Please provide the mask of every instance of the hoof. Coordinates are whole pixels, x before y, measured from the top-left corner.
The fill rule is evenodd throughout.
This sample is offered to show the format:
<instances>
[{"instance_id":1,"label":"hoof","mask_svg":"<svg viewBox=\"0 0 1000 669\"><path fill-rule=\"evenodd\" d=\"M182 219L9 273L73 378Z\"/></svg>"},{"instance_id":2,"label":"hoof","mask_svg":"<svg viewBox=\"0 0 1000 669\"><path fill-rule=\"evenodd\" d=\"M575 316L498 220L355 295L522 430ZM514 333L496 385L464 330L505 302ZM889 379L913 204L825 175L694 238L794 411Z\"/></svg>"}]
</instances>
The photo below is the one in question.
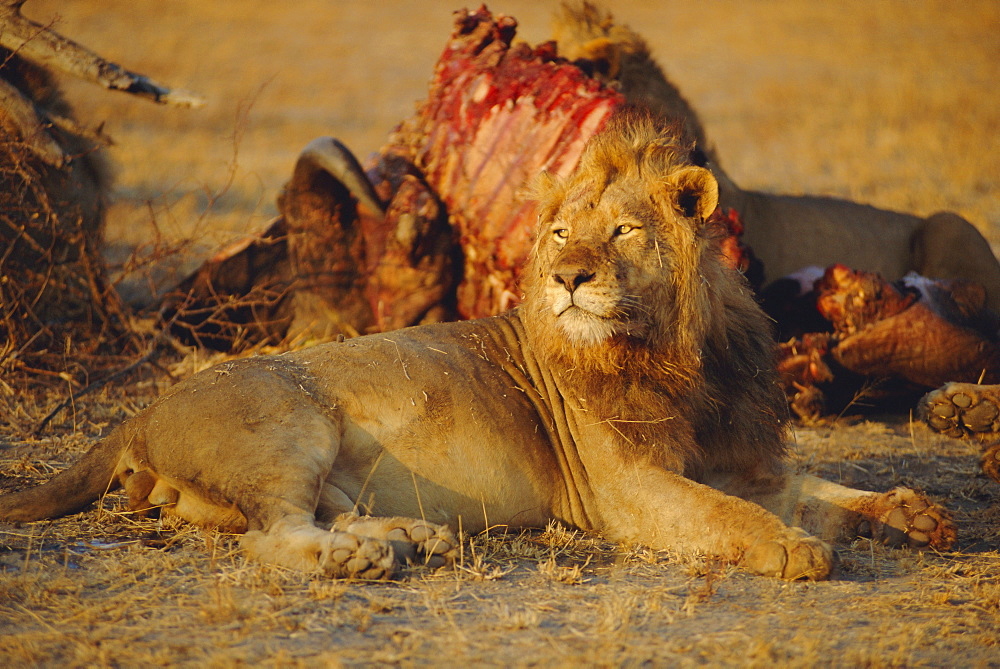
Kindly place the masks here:
<instances>
[{"instance_id":1,"label":"hoof","mask_svg":"<svg viewBox=\"0 0 1000 669\"><path fill-rule=\"evenodd\" d=\"M798 528L788 528L786 536L779 539L764 541L753 546L745 553L742 564L745 568L757 574L781 578L788 580L822 580L828 578L836 561L836 555L829 545Z\"/></svg>"},{"instance_id":2,"label":"hoof","mask_svg":"<svg viewBox=\"0 0 1000 669\"><path fill-rule=\"evenodd\" d=\"M920 402L919 411L922 418L932 430L953 437L974 436L987 437L1000 434L1000 386L981 385L965 383L950 383L925 395Z\"/></svg>"},{"instance_id":3,"label":"hoof","mask_svg":"<svg viewBox=\"0 0 1000 669\"><path fill-rule=\"evenodd\" d=\"M859 529L859 535L868 536L887 545L895 547L908 547L918 549L931 548L939 550L946 550L951 547L956 538L956 528L947 511L941 507L932 503L923 495L907 488L896 488L884 494L881 505L881 512L874 527L863 527Z\"/></svg>"}]
</instances>

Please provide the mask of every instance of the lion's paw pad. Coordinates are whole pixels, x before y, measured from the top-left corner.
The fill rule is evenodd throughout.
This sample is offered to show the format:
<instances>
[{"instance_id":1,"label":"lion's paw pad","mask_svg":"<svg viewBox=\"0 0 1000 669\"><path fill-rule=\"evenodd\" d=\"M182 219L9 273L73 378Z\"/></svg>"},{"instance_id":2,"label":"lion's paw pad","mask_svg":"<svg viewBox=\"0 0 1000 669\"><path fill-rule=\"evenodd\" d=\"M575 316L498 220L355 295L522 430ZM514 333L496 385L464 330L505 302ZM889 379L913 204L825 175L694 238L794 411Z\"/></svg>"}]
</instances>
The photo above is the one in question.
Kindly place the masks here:
<instances>
[{"instance_id":1,"label":"lion's paw pad","mask_svg":"<svg viewBox=\"0 0 1000 669\"><path fill-rule=\"evenodd\" d=\"M835 553L829 545L798 528L789 528L785 536L759 543L751 547L744 556L743 565L754 573L791 580L805 579L812 580L821 580L828 577L836 561Z\"/></svg>"},{"instance_id":2,"label":"lion's paw pad","mask_svg":"<svg viewBox=\"0 0 1000 669\"><path fill-rule=\"evenodd\" d=\"M933 430L952 437L961 437L971 435L987 435L1000 433L1000 398L997 394L998 386L986 386L964 383L950 383L925 395L920 404L920 415Z\"/></svg>"},{"instance_id":3,"label":"lion's paw pad","mask_svg":"<svg viewBox=\"0 0 1000 669\"><path fill-rule=\"evenodd\" d=\"M358 516L352 513L346 513L336 518L331 529L360 536L376 538L390 542L398 559L413 564L420 564L435 568L454 563L458 556L460 544L451 528L419 519L403 517Z\"/></svg>"},{"instance_id":4,"label":"lion's paw pad","mask_svg":"<svg viewBox=\"0 0 1000 669\"><path fill-rule=\"evenodd\" d=\"M379 580L392 578L397 568L397 562L390 543L378 540L360 537L344 532L331 532L321 546L317 558L318 570L328 577L339 578L352 578L368 580Z\"/></svg>"},{"instance_id":5,"label":"lion's paw pad","mask_svg":"<svg viewBox=\"0 0 1000 669\"><path fill-rule=\"evenodd\" d=\"M885 494L882 506L884 510L879 520L881 527L872 533L873 538L891 546L898 547L948 549L956 539L956 528L947 511L941 507L932 503L923 495L907 488L897 488Z\"/></svg>"},{"instance_id":6,"label":"lion's paw pad","mask_svg":"<svg viewBox=\"0 0 1000 669\"><path fill-rule=\"evenodd\" d=\"M414 562L435 568L454 563L458 556L459 542L453 531L447 526L418 521L413 522L393 528L387 534L388 540L414 546L417 554L409 558Z\"/></svg>"}]
</instances>

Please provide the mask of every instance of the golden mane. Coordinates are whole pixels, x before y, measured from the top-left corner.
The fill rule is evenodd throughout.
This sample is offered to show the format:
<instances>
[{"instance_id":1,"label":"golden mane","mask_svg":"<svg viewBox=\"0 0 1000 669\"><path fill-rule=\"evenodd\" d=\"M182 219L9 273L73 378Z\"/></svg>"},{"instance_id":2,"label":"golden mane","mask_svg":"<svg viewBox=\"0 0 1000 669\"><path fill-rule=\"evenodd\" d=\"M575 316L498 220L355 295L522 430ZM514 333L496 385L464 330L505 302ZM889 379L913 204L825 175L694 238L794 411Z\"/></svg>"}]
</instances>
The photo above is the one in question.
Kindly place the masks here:
<instances>
[{"instance_id":1,"label":"golden mane","mask_svg":"<svg viewBox=\"0 0 1000 669\"><path fill-rule=\"evenodd\" d=\"M774 346L769 322L757 306L742 276L724 265L717 241L704 223L717 204L717 185L709 172L690 163L691 145L677 128L633 109L617 114L587 148L573 174L565 181L543 174L536 189L540 207L538 237L532 259L522 277L526 298L521 308L536 353L575 377L594 395L604 397L609 405L622 405L626 395L631 406L622 406L618 413L632 413L637 425L649 422L642 396L649 395L649 412L656 413L664 395L675 398L676 410L704 417L697 428L704 453L689 459L688 466L703 458L713 459L714 444L724 452L741 441L740 453L751 462L763 453L742 447L754 443L771 458L779 450L787 411L773 366ZM642 324L589 345L576 344L560 332L558 321L548 308L547 290L559 250L547 230L563 218L576 223L578 236L602 234L586 227L606 225L599 219L580 215L600 204L646 226L654 253L647 253L635 267L617 269L618 273L638 271L647 278L641 288L629 287L635 313L627 314ZM729 387L730 380L749 376L754 380L742 388ZM633 442L648 437L645 427L633 438ZM605 243L595 255L613 248Z\"/></svg>"}]
</instances>

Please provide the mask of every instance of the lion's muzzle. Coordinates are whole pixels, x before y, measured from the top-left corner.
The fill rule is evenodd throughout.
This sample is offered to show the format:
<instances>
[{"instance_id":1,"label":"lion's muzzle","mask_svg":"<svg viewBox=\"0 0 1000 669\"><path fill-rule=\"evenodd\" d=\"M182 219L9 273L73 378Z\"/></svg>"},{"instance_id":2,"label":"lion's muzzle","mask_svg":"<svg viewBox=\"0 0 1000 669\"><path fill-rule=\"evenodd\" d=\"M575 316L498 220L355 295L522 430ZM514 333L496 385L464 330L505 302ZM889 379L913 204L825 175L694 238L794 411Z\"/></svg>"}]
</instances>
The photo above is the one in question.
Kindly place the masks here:
<instances>
[{"instance_id":1,"label":"lion's muzzle","mask_svg":"<svg viewBox=\"0 0 1000 669\"><path fill-rule=\"evenodd\" d=\"M619 291L612 277L600 270L602 266L595 260L593 250L583 245L575 245L563 250L550 269L546 290L548 301L560 328L569 339L579 344L590 344L599 342L611 336L617 331L621 312L619 308Z\"/></svg>"},{"instance_id":2,"label":"lion's muzzle","mask_svg":"<svg viewBox=\"0 0 1000 669\"><path fill-rule=\"evenodd\" d=\"M561 285L572 295L580 285L594 279L596 273L587 269L583 268L572 269L568 268L559 268L551 274L552 278L556 283Z\"/></svg>"}]
</instances>

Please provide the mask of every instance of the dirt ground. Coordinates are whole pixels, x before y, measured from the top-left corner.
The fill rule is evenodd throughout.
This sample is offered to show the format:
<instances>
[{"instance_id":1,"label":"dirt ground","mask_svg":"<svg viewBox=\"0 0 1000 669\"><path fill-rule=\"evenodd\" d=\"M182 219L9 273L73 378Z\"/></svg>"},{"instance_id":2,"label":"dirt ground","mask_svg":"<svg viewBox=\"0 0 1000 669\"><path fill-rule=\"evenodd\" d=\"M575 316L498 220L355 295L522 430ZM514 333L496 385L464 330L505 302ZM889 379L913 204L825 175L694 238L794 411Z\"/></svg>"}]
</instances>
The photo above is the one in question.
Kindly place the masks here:
<instances>
[{"instance_id":1,"label":"dirt ground","mask_svg":"<svg viewBox=\"0 0 1000 669\"><path fill-rule=\"evenodd\" d=\"M378 585L327 581L244 562L232 537L132 518L113 494L98 509L52 522L0 527L0 666L204 666L477 665L1000 666L1000 487L980 473L977 446L935 436L904 414L863 418L845 416L825 426L794 429L792 455L796 467L853 486L883 490L900 484L920 488L951 509L961 531L955 551L939 554L884 549L863 540L838 547L842 561L836 579L821 583L788 583L753 577L696 556L616 546L557 527L532 534L494 530L468 541L460 568L434 573L415 569L399 582ZM391 2L304 0L291 4L254 1L30 0L24 13L159 81L199 91L208 101L200 111L169 109L69 81L65 91L83 123L103 126L116 143L106 151L116 174L107 232L107 257L120 266L122 290L139 302L223 242L260 227L275 213L274 200L301 147L320 134L336 135L361 156L377 149L394 124L409 114L449 33L454 1ZM700 113L728 171L743 186L783 192L836 195L924 215L943 208L961 212L1000 246L1000 157L994 136L1000 124L1000 6L992 0L949 2L674 1L617 0L616 16L643 32L661 63ZM48 393L27 393L10 379L0 379L0 488L9 489L45 479L165 388L215 359L194 350L180 353L75 401L36 436L34 430L55 406L88 380L75 376L69 349L66 374L52 378ZM488 5L518 18L528 42L546 38L554 1L509 0Z\"/></svg>"}]
</instances>

